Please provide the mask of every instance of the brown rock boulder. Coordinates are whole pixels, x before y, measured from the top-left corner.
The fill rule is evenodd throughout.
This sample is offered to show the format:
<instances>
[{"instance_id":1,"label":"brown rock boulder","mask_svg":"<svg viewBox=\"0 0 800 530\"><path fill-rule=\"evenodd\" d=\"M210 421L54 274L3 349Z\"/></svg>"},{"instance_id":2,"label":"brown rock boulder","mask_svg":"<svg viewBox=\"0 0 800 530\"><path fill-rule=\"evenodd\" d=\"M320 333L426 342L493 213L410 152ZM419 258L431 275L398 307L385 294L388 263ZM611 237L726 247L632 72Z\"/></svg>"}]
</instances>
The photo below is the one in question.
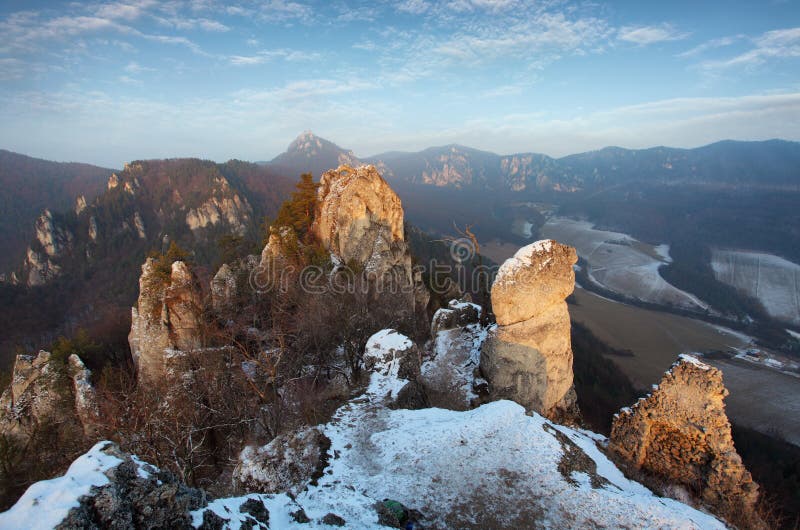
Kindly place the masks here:
<instances>
[{"instance_id":1,"label":"brown rock boulder","mask_svg":"<svg viewBox=\"0 0 800 530\"><path fill-rule=\"evenodd\" d=\"M623 409L614 419L609 447L619 457L637 469L641 469L685 486L711 506L715 513L724 517L734 514L753 514L758 495L758 487L745 467L733 444L730 424L725 412L724 398L729 394L722 381L722 372L688 355L681 355L651 394L631 407Z\"/></svg>"}]
</instances>

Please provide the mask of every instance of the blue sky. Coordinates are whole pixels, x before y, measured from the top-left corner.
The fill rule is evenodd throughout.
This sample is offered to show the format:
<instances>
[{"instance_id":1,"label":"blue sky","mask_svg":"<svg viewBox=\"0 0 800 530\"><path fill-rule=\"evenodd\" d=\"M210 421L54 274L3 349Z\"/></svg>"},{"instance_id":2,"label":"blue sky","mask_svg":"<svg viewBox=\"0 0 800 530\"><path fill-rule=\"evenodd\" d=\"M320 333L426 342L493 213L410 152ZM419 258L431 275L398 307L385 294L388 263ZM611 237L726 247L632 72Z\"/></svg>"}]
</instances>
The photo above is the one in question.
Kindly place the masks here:
<instances>
[{"instance_id":1,"label":"blue sky","mask_svg":"<svg viewBox=\"0 0 800 530\"><path fill-rule=\"evenodd\" d=\"M131 159L181 156L226 159L266 160L278 155L300 131L310 130L364 156L387 150L413 150L455 142L504 154L531 151L558 156L613 145L635 148L657 145L692 147L723 139L800 139L800 6L797 1L672 1L588 2L495 0L377 0L372 2L277 0L253 1L183 0L80 3L3 0L0 11L0 147L50 159L83 161L116 167Z\"/></svg>"}]
</instances>

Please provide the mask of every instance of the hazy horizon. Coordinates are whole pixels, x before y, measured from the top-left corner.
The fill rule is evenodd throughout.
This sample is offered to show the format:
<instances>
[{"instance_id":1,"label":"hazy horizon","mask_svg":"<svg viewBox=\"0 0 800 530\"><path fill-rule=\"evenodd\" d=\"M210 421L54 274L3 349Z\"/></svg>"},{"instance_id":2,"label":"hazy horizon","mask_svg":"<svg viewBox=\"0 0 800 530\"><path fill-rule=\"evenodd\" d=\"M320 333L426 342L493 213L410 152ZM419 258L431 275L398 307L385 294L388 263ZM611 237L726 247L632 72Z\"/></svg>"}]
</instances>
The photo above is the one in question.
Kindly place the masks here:
<instances>
[{"instance_id":1,"label":"hazy horizon","mask_svg":"<svg viewBox=\"0 0 800 530\"><path fill-rule=\"evenodd\" d=\"M660 148L675 149L693 149L705 147L716 143L730 141L737 142L750 140L737 140L726 138L712 142L690 147L685 147L666 145L656 145L638 148L633 148L617 145L609 145L593 150L571 152L560 156L554 156L534 150L530 150L510 152L497 152L478 148L474 146L461 144L450 144L430 145L418 150L400 150L394 149L368 154L362 154L346 145L339 144L335 139L322 137L313 131L304 131L294 138L307 133L311 133L315 136L333 143L344 150L353 152L355 156L361 160L372 158L389 153L415 153L431 148L442 148L452 145L488 152L501 156L509 156L521 154L543 154L556 159L579 154L610 148L617 148L631 150L643 150ZM166 158L180 159L187 158L197 158L212 161L216 163L223 163L233 159L256 163L270 162L279 155L285 152L290 145L288 144L283 150L261 159L248 159L233 157L212 158L206 156L173 154L165 157L150 157L138 156L124 161L116 165L106 165L90 160L56 159L29 153L19 152L0 146L0 150L4 149L22 155L45 160L62 163L83 163L111 169L120 169L126 164L136 160L158 160ZM778 141L800 143L794 140L788 140L781 138L770 138L762 140L751 140L757 142Z\"/></svg>"},{"instance_id":2,"label":"hazy horizon","mask_svg":"<svg viewBox=\"0 0 800 530\"><path fill-rule=\"evenodd\" d=\"M311 130L362 157L391 150L416 151L432 146L455 143L497 153L536 152L558 157L613 145L635 149L660 145L689 149L722 140L800 139L800 9L791 1L645 4L634 2L581 3L556 0L532 4L515 0L411 0L331 3L282 0L223 2L133 0L125 2L62 3L10 1L0 8L0 147L50 160L72 160L114 167L133 159L193 156L212 159L269 160L281 152L300 131Z\"/></svg>"}]
</instances>

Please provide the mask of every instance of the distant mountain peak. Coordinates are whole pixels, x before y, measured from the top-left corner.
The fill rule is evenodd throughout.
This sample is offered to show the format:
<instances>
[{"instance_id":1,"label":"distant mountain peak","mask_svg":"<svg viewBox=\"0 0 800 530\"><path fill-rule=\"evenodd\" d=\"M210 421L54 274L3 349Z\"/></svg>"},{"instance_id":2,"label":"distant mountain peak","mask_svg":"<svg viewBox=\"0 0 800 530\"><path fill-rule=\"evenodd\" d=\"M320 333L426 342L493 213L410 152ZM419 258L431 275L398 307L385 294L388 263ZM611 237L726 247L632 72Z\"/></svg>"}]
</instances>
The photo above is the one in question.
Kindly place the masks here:
<instances>
[{"instance_id":1,"label":"distant mountain peak","mask_svg":"<svg viewBox=\"0 0 800 530\"><path fill-rule=\"evenodd\" d=\"M330 141L315 135L311 130L306 130L293 140L285 152L273 159L271 163L300 172L310 172L316 175L320 175L325 171L335 168L343 164L354 166L361 165L359 161L352 151L344 149Z\"/></svg>"},{"instance_id":2,"label":"distant mountain peak","mask_svg":"<svg viewBox=\"0 0 800 530\"><path fill-rule=\"evenodd\" d=\"M345 151L332 142L317 136L311 130L306 130L294 139L286 151L292 153L301 153L309 157L317 155L327 148L341 151Z\"/></svg>"}]
</instances>

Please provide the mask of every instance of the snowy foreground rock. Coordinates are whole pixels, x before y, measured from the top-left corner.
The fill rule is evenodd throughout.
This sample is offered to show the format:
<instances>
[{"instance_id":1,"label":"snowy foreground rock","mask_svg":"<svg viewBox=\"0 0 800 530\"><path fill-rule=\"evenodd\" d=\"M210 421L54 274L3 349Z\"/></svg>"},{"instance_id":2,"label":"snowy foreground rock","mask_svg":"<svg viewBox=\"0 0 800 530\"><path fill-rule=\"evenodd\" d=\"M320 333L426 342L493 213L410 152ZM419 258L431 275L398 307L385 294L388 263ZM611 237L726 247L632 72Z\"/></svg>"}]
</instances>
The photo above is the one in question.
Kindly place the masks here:
<instances>
[{"instance_id":1,"label":"snowy foreground rock","mask_svg":"<svg viewBox=\"0 0 800 530\"><path fill-rule=\"evenodd\" d=\"M293 498L285 494L251 494L240 497L211 500L199 491L169 483L168 476L117 450L114 445L103 441L75 462L64 477L33 484L13 508L0 515L0 528L53 528L66 518L84 514L94 524L102 526L87 504L109 507L100 502L123 473L141 489L149 484L154 501L187 511L172 520L172 527L260 528L326 528L343 522L347 528L386 528L379 525L376 504L388 497L420 513L417 528L725 528L717 519L676 501L656 496L640 484L627 480L597 447L605 441L598 435L557 425L511 401L497 401L463 412L432 408L419 410L394 410L385 406L403 385L400 352L407 351L411 341L394 331L384 330L370 340L370 354L374 364L367 392L340 407L330 422L318 428L331 441L323 474ZM165 501L172 491L173 497L183 492L185 503Z\"/></svg>"}]
</instances>

